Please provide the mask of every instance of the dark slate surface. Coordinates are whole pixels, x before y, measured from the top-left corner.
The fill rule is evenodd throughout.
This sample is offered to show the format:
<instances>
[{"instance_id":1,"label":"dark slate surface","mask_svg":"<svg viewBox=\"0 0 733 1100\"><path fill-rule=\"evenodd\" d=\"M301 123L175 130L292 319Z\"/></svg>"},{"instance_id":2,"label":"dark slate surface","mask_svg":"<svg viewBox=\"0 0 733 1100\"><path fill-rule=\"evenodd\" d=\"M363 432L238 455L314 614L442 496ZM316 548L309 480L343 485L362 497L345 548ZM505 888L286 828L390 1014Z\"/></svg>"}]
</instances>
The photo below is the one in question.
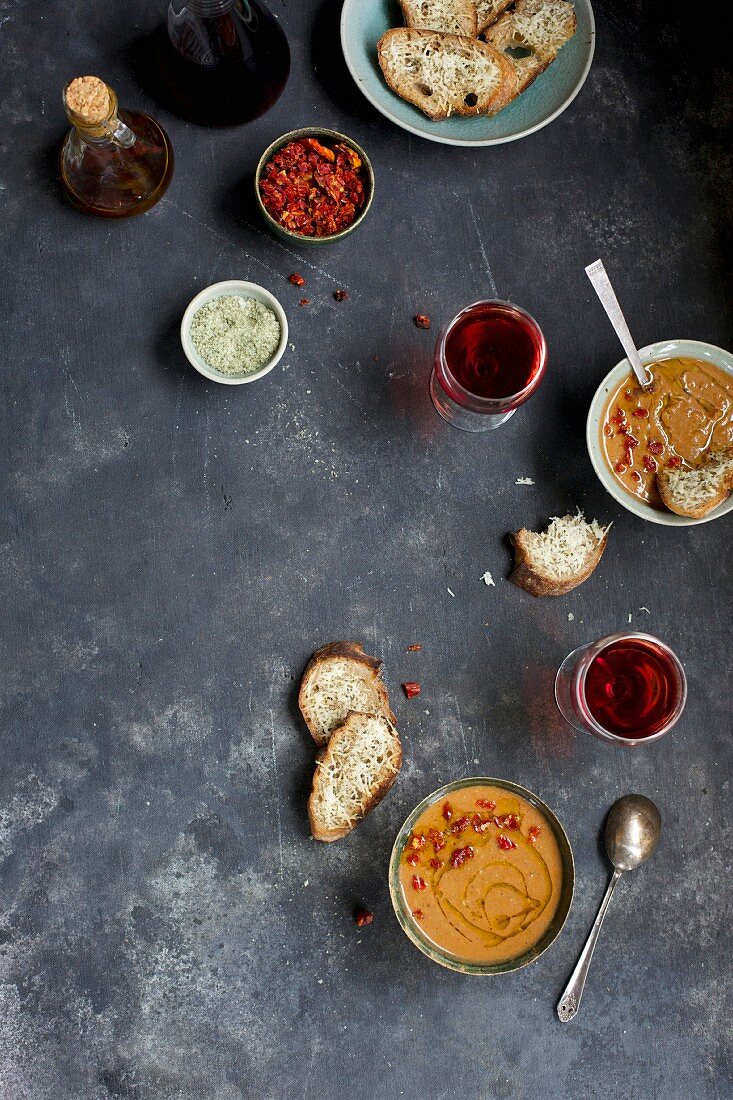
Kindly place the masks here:
<instances>
[{"instance_id":1,"label":"dark slate surface","mask_svg":"<svg viewBox=\"0 0 733 1100\"><path fill-rule=\"evenodd\" d=\"M725 195L731 191L725 74L706 41L688 41L688 4L598 3L598 54L586 88L563 117L530 139L491 150L451 150L394 130L352 87L337 48L338 3L277 3L293 47L293 78L268 117L236 131L207 132L170 117L139 86L130 43L156 26L163 4L2 0L5 348L2 372L2 768L0 772L0 1096L5 1100L226 1100L252 1097L707 1098L730 1096L730 558L730 520L679 532L644 524L617 507L594 479L583 441L584 414L599 377L621 356L582 270L603 255L640 343L684 335L732 346L725 282ZM543 960L515 975L481 982L438 969L411 947L391 914L385 879L390 842L410 807L438 784L474 772L520 780L546 799L566 824L577 860L577 896L564 934ZM295 712L294 692L305 659L319 643L352 636L383 656L407 751L401 781L383 805L352 837L330 848L309 840L304 804L314 753ZM108 78L124 103L156 112L175 141L177 170L168 195L146 218L113 224L82 216L61 200L52 163L65 129L58 93L69 76L93 70ZM540 394L499 433L475 438L445 427L428 404L427 381L435 327L465 303L495 290L536 314L550 342L550 372ZM626 625L629 617L676 647L690 675L689 707L673 736L648 750L621 752L569 731L554 713L553 670L573 646ZM284 129L314 121L344 129L368 147L379 179L375 206L361 232L329 251L289 253L262 229L247 193L260 150ZM236 390L204 383L184 362L176 331L183 308L200 287L230 276L258 280L281 297L292 321L292 348L268 380ZM579 1019L562 1027L553 1008L600 901L608 869L596 839L608 804L631 789L658 800L666 829L657 856L617 891ZM537 601L509 585L505 532L578 505L614 527L603 565L587 585L560 601ZM374 908L374 925L360 933L350 919L355 898ZM285 277L296 268L307 277L308 309ZM398 683L419 678L422 696L406 703ZM416 311L432 315L433 333L413 328Z\"/></svg>"}]
</instances>

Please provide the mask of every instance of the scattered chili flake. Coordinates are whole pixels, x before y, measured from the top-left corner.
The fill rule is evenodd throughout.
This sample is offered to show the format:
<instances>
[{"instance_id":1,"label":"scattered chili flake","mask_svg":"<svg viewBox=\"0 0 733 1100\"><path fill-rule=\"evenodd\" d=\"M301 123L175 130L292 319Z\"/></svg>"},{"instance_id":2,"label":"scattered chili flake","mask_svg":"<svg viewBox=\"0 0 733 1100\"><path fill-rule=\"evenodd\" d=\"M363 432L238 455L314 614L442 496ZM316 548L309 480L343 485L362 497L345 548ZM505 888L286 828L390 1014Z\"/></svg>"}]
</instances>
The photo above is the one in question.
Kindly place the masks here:
<instances>
[{"instance_id":1,"label":"scattered chili flake","mask_svg":"<svg viewBox=\"0 0 733 1100\"><path fill-rule=\"evenodd\" d=\"M507 851L517 847L516 843L508 837L501 833L496 840L500 849Z\"/></svg>"},{"instance_id":2,"label":"scattered chili flake","mask_svg":"<svg viewBox=\"0 0 733 1100\"><path fill-rule=\"evenodd\" d=\"M643 455L643 463L644 467L648 472L652 473L656 472L657 468L657 464L654 458L648 455Z\"/></svg>"},{"instance_id":3,"label":"scattered chili flake","mask_svg":"<svg viewBox=\"0 0 733 1100\"><path fill-rule=\"evenodd\" d=\"M419 682L406 682L401 685L405 694L408 699L412 698L420 694L421 688Z\"/></svg>"},{"instance_id":4,"label":"scattered chili flake","mask_svg":"<svg viewBox=\"0 0 733 1100\"><path fill-rule=\"evenodd\" d=\"M463 848L454 850L450 859L451 867L455 869L465 863L467 859L473 858L475 853L472 846L470 845Z\"/></svg>"},{"instance_id":5,"label":"scattered chili flake","mask_svg":"<svg viewBox=\"0 0 733 1100\"><path fill-rule=\"evenodd\" d=\"M296 286L300 287L304 285L305 281L304 277L300 274L296 272L291 274L288 278L290 283Z\"/></svg>"},{"instance_id":6,"label":"scattered chili flake","mask_svg":"<svg viewBox=\"0 0 733 1100\"><path fill-rule=\"evenodd\" d=\"M440 868L442 865L442 861L434 857L429 860L429 864L431 868L436 869Z\"/></svg>"},{"instance_id":7,"label":"scattered chili flake","mask_svg":"<svg viewBox=\"0 0 733 1100\"><path fill-rule=\"evenodd\" d=\"M414 322L417 328L428 330L430 327L430 319L428 315L421 314L417 314L414 318Z\"/></svg>"},{"instance_id":8,"label":"scattered chili flake","mask_svg":"<svg viewBox=\"0 0 733 1100\"><path fill-rule=\"evenodd\" d=\"M620 461L615 464L614 468L617 473L624 473L628 468L626 464Z\"/></svg>"},{"instance_id":9,"label":"scattered chili flake","mask_svg":"<svg viewBox=\"0 0 733 1100\"><path fill-rule=\"evenodd\" d=\"M490 818L485 818L476 812L471 819L471 825L474 830L479 833L485 832L490 826L492 822Z\"/></svg>"},{"instance_id":10,"label":"scattered chili flake","mask_svg":"<svg viewBox=\"0 0 733 1100\"><path fill-rule=\"evenodd\" d=\"M624 445L628 450L635 448L639 445L639 440L631 434L626 433L626 439Z\"/></svg>"},{"instance_id":11,"label":"scattered chili flake","mask_svg":"<svg viewBox=\"0 0 733 1100\"><path fill-rule=\"evenodd\" d=\"M496 802L491 799L477 799L476 804L492 812L496 807Z\"/></svg>"},{"instance_id":12,"label":"scattered chili flake","mask_svg":"<svg viewBox=\"0 0 733 1100\"><path fill-rule=\"evenodd\" d=\"M420 858L419 852L410 849L406 855L406 862L415 867L419 862Z\"/></svg>"},{"instance_id":13,"label":"scattered chili flake","mask_svg":"<svg viewBox=\"0 0 733 1100\"><path fill-rule=\"evenodd\" d=\"M452 808L448 802L445 802L443 806L442 811L443 816L446 821L450 822L453 815Z\"/></svg>"},{"instance_id":14,"label":"scattered chili flake","mask_svg":"<svg viewBox=\"0 0 733 1100\"><path fill-rule=\"evenodd\" d=\"M452 823L449 830L452 834L457 835L464 831L470 826L470 819L468 816L464 815Z\"/></svg>"},{"instance_id":15,"label":"scattered chili flake","mask_svg":"<svg viewBox=\"0 0 733 1100\"><path fill-rule=\"evenodd\" d=\"M364 927L372 923L373 919L373 913L365 907L357 907L354 912L354 920L358 928Z\"/></svg>"},{"instance_id":16,"label":"scattered chili flake","mask_svg":"<svg viewBox=\"0 0 733 1100\"><path fill-rule=\"evenodd\" d=\"M413 888L417 891L421 891L426 889L427 885L425 881L421 876L417 875L413 875L412 880L412 884Z\"/></svg>"},{"instance_id":17,"label":"scattered chili flake","mask_svg":"<svg viewBox=\"0 0 733 1100\"><path fill-rule=\"evenodd\" d=\"M320 237L329 236L348 228L354 221L366 200L365 180L360 156L348 145L339 143L330 148L313 138L304 138L289 143L277 151L266 165L259 183L259 192L265 209L281 226L299 235Z\"/></svg>"},{"instance_id":18,"label":"scattered chili flake","mask_svg":"<svg viewBox=\"0 0 733 1100\"><path fill-rule=\"evenodd\" d=\"M619 405L616 410L614 415L610 417L611 422L617 425L625 425L627 422L626 416L624 412Z\"/></svg>"},{"instance_id":19,"label":"scattered chili flake","mask_svg":"<svg viewBox=\"0 0 733 1100\"><path fill-rule=\"evenodd\" d=\"M632 479L636 482L641 482L642 480L641 476L639 472L634 470L630 475Z\"/></svg>"},{"instance_id":20,"label":"scattered chili flake","mask_svg":"<svg viewBox=\"0 0 733 1100\"><path fill-rule=\"evenodd\" d=\"M648 409L641 406L639 406L633 410L633 415L639 418L647 418L649 415Z\"/></svg>"},{"instance_id":21,"label":"scattered chili flake","mask_svg":"<svg viewBox=\"0 0 733 1100\"><path fill-rule=\"evenodd\" d=\"M675 455L671 455L667 461L667 466L673 468L678 468L682 466L682 457Z\"/></svg>"},{"instance_id":22,"label":"scattered chili flake","mask_svg":"<svg viewBox=\"0 0 733 1100\"><path fill-rule=\"evenodd\" d=\"M411 838L409 842L409 847L413 849L420 849L424 847L426 843L426 837L421 834L414 834Z\"/></svg>"},{"instance_id":23,"label":"scattered chili flake","mask_svg":"<svg viewBox=\"0 0 733 1100\"><path fill-rule=\"evenodd\" d=\"M514 814L510 813L499 819L501 821L501 825L506 828L511 830L515 830L519 829L520 823L518 818Z\"/></svg>"},{"instance_id":24,"label":"scattered chili flake","mask_svg":"<svg viewBox=\"0 0 733 1100\"><path fill-rule=\"evenodd\" d=\"M541 833L541 826L534 824L530 826L528 834L528 841L533 844L536 843L537 838Z\"/></svg>"},{"instance_id":25,"label":"scattered chili flake","mask_svg":"<svg viewBox=\"0 0 733 1100\"><path fill-rule=\"evenodd\" d=\"M334 299L338 302L348 299L349 295L344 289L338 289L333 292Z\"/></svg>"},{"instance_id":26,"label":"scattered chili flake","mask_svg":"<svg viewBox=\"0 0 733 1100\"><path fill-rule=\"evenodd\" d=\"M424 915L423 911L421 909L417 909L412 911L412 915L415 919L419 920L423 919Z\"/></svg>"},{"instance_id":27,"label":"scattered chili flake","mask_svg":"<svg viewBox=\"0 0 733 1100\"><path fill-rule=\"evenodd\" d=\"M300 305L303 306L310 304L310 300L306 298L304 298L300 300Z\"/></svg>"},{"instance_id":28,"label":"scattered chili flake","mask_svg":"<svg viewBox=\"0 0 733 1100\"><path fill-rule=\"evenodd\" d=\"M441 830L430 829L428 835L436 853L442 850L446 844L444 834Z\"/></svg>"},{"instance_id":29,"label":"scattered chili flake","mask_svg":"<svg viewBox=\"0 0 733 1100\"><path fill-rule=\"evenodd\" d=\"M412 644L407 647L408 652L416 651L420 651L422 648L422 644Z\"/></svg>"},{"instance_id":30,"label":"scattered chili flake","mask_svg":"<svg viewBox=\"0 0 733 1100\"><path fill-rule=\"evenodd\" d=\"M648 441L647 447L650 452L656 455L661 455L664 451L664 444L660 441L654 440Z\"/></svg>"}]
</instances>

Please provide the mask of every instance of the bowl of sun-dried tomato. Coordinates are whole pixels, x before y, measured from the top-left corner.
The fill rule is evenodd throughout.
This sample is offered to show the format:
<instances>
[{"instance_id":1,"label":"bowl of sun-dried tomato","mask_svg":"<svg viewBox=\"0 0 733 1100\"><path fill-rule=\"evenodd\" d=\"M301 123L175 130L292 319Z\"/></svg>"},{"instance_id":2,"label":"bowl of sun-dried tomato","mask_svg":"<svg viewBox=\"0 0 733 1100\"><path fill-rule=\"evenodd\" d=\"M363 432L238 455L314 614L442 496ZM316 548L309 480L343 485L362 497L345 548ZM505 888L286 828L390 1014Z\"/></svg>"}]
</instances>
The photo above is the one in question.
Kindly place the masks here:
<instances>
[{"instance_id":1,"label":"bowl of sun-dried tomato","mask_svg":"<svg viewBox=\"0 0 733 1100\"><path fill-rule=\"evenodd\" d=\"M350 138L334 130L319 128L302 128L283 135L267 148L260 159L255 176L255 192L260 211L271 229L285 239L304 244L322 244L341 240L361 224L371 205L374 192L374 172L365 151Z\"/></svg>"}]
</instances>

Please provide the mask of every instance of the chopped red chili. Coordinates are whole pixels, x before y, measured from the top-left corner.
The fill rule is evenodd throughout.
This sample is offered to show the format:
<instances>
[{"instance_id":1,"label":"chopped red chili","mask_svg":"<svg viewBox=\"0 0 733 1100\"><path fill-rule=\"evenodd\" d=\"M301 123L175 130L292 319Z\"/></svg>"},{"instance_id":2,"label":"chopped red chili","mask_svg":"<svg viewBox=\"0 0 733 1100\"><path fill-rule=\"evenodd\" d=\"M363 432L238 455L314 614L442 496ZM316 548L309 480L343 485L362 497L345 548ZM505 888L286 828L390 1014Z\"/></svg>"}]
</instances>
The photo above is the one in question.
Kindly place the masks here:
<instances>
[{"instance_id":1,"label":"chopped red chili","mask_svg":"<svg viewBox=\"0 0 733 1100\"><path fill-rule=\"evenodd\" d=\"M288 277L290 283L296 286L300 287L305 284L305 279L301 274L297 273L293 273Z\"/></svg>"},{"instance_id":2,"label":"chopped red chili","mask_svg":"<svg viewBox=\"0 0 733 1100\"><path fill-rule=\"evenodd\" d=\"M430 328L430 320L429 316L423 314L419 314L414 317L414 322L417 328L426 329L426 330Z\"/></svg>"},{"instance_id":3,"label":"chopped red chili","mask_svg":"<svg viewBox=\"0 0 733 1100\"><path fill-rule=\"evenodd\" d=\"M421 688L419 682L406 682L401 685L407 699L412 698L420 694Z\"/></svg>"},{"instance_id":4,"label":"chopped red chili","mask_svg":"<svg viewBox=\"0 0 733 1100\"><path fill-rule=\"evenodd\" d=\"M643 463L644 467L648 472L653 473L657 470L657 464L654 458L649 455L643 455Z\"/></svg>"},{"instance_id":5,"label":"chopped red chili","mask_svg":"<svg viewBox=\"0 0 733 1100\"><path fill-rule=\"evenodd\" d=\"M682 457L675 455L671 455L667 461L667 466L671 468L678 468L682 466Z\"/></svg>"},{"instance_id":6,"label":"chopped red chili","mask_svg":"<svg viewBox=\"0 0 733 1100\"><path fill-rule=\"evenodd\" d=\"M434 857L429 860L430 867L434 869L439 869L442 865L442 861Z\"/></svg>"},{"instance_id":7,"label":"chopped red chili","mask_svg":"<svg viewBox=\"0 0 733 1100\"><path fill-rule=\"evenodd\" d=\"M502 834L497 837L497 842L500 849L508 851L517 847L516 843L508 837Z\"/></svg>"},{"instance_id":8,"label":"chopped red chili","mask_svg":"<svg viewBox=\"0 0 733 1100\"><path fill-rule=\"evenodd\" d=\"M510 813L499 819L502 826L511 830L515 830L519 828L520 824L519 820L515 815Z\"/></svg>"},{"instance_id":9,"label":"chopped red chili","mask_svg":"<svg viewBox=\"0 0 733 1100\"><path fill-rule=\"evenodd\" d=\"M647 418L649 415L648 410L643 407L639 406L633 410L633 415L639 418Z\"/></svg>"},{"instance_id":10,"label":"chopped red chili","mask_svg":"<svg viewBox=\"0 0 733 1100\"><path fill-rule=\"evenodd\" d=\"M354 912L354 920L358 928L364 927L372 923L373 919L373 913L365 907L358 907Z\"/></svg>"},{"instance_id":11,"label":"chopped red chili","mask_svg":"<svg viewBox=\"0 0 733 1100\"><path fill-rule=\"evenodd\" d=\"M338 302L348 299L349 295L344 289L338 289L333 292L334 299Z\"/></svg>"},{"instance_id":12,"label":"chopped red chili","mask_svg":"<svg viewBox=\"0 0 733 1100\"><path fill-rule=\"evenodd\" d=\"M537 838L541 833L541 826L534 824L530 826L528 834L528 841L533 844L536 843Z\"/></svg>"},{"instance_id":13,"label":"chopped red chili","mask_svg":"<svg viewBox=\"0 0 733 1100\"><path fill-rule=\"evenodd\" d=\"M451 865L454 869L462 865L466 860L474 857L474 851L473 846L469 845L463 848L454 850L450 858Z\"/></svg>"},{"instance_id":14,"label":"chopped red chili","mask_svg":"<svg viewBox=\"0 0 733 1100\"><path fill-rule=\"evenodd\" d=\"M422 644L412 644L407 647L408 652L416 651L420 651L422 648Z\"/></svg>"},{"instance_id":15,"label":"chopped red chili","mask_svg":"<svg viewBox=\"0 0 733 1100\"><path fill-rule=\"evenodd\" d=\"M406 857L406 862L412 866L416 866L419 862L420 856L418 851L411 850L407 853Z\"/></svg>"},{"instance_id":16,"label":"chopped red chili","mask_svg":"<svg viewBox=\"0 0 733 1100\"><path fill-rule=\"evenodd\" d=\"M415 919L420 920L423 918L424 914L421 909L417 909L412 911L412 915Z\"/></svg>"},{"instance_id":17,"label":"chopped red chili","mask_svg":"<svg viewBox=\"0 0 733 1100\"><path fill-rule=\"evenodd\" d=\"M625 463L620 461L616 463L614 468L617 473L622 473L626 471L628 467Z\"/></svg>"},{"instance_id":18,"label":"chopped red chili","mask_svg":"<svg viewBox=\"0 0 733 1100\"><path fill-rule=\"evenodd\" d=\"M664 444L660 441L654 440L650 440L647 445L649 451L655 455L659 455L663 454L664 450Z\"/></svg>"},{"instance_id":19,"label":"chopped red chili","mask_svg":"<svg viewBox=\"0 0 733 1100\"><path fill-rule=\"evenodd\" d=\"M305 306L309 304L310 304L310 300L306 298L304 298L300 300L300 306Z\"/></svg>"},{"instance_id":20,"label":"chopped red chili","mask_svg":"<svg viewBox=\"0 0 733 1100\"><path fill-rule=\"evenodd\" d=\"M420 849L424 847L426 843L426 839L424 835L420 834L414 834L411 838L409 842L409 847L413 849Z\"/></svg>"},{"instance_id":21,"label":"chopped red chili","mask_svg":"<svg viewBox=\"0 0 733 1100\"><path fill-rule=\"evenodd\" d=\"M449 830L452 834L457 835L466 830L470 825L470 819L466 814L452 823Z\"/></svg>"},{"instance_id":22,"label":"chopped red chili","mask_svg":"<svg viewBox=\"0 0 733 1100\"><path fill-rule=\"evenodd\" d=\"M445 820L449 822L452 818L453 814L452 808L448 802L445 802L442 809L442 813Z\"/></svg>"},{"instance_id":23,"label":"chopped red chili","mask_svg":"<svg viewBox=\"0 0 733 1100\"><path fill-rule=\"evenodd\" d=\"M313 138L303 138L289 143L276 152L266 165L259 183L260 195L265 209L281 226L300 235L320 237L329 236L348 228L354 221L366 201L366 188L361 158L349 145L339 143L330 148Z\"/></svg>"},{"instance_id":24,"label":"chopped red chili","mask_svg":"<svg viewBox=\"0 0 733 1100\"><path fill-rule=\"evenodd\" d=\"M641 482L642 480L641 476L639 472L634 470L630 475L631 479L637 482Z\"/></svg>"},{"instance_id":25,"label":"chopped red chili","mask_svg":"<svg viewBox=\"0 0 733 1100\"><path fill-rule=\"evenodd\" d=\"M477 805L490 811L493 811L496 807L496 802L491 799L477 799Z\"/></svg>"},{"instance_id":26,"label":"chopped red chili","mask_svg":"<svg viewBox=\"0 0 733 1100\"><path fill-rule=\"evenodd\" d=\"M440 851L445 847L446 843L443 831L434 829L430 829L428 835L436 853Z\"/></svg>"},{"instance_id":27,"label":"chopped red chili","mask_svg":"<svg viewBox=\"0 0 733 1100\"><path fill-rule=\"evenodd\" d=\"M422 877L417 875L413 875L412 880L412 884L413 888L417 891L421 891L426 889L427 885L426 881Z\"/></svg>"}]
</instances>

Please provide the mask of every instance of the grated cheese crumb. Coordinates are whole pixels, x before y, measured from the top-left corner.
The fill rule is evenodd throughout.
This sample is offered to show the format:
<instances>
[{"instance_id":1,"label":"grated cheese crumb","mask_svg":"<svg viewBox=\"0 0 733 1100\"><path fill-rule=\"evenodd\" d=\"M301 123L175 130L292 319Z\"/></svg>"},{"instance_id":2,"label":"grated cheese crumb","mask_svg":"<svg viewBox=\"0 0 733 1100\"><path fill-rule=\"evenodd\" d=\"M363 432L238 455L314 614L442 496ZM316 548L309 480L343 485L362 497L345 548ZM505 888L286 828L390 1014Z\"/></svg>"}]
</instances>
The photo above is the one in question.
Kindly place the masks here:
<instances>
[{"instance_id":1,"label":"grated cheese crumb","mask_svg":"<svg viewBox=\"0 0 733 1100\"><path fill-rule=\"evenodd\" d=\"M451 597L455 598L455 593L449 588L447 588L447 591Z\"/></svg>"},{"instance_id":2,"label":"grated cheese crumb","mask_svg":"<svg viewBox=\"0 0 733 1100\"><path fill-rule=\"evenodd\" d=\"M491 586L495 587L495 583L493 579L492 574L487 570L480 579L483 581L486 586Z\"/></svg>"},{"instance_id":3,"label":"grated cheese crumb","mask_svg":"<svg viewBox=\"0 0 733 1100\"><path fill-rule=\"evenodd\" d=\"M515 480L515 485L523 485L530 486L535 484L534 479L527 477L520 477Z\"/></svg>"},{"instance_id":4,"label":"grated cheese crumb","mask_svg":"<svg viewBox=\"0 0 733 1100\"><path fill-rule=\"evenodd\" d=\"M638 608L638 610L641 611L645 612L649 615L651 614L648 608L644 606Z\"/></svg>"},{"instance_id":5,"label":"grated cheese crumb","mask_svg":"<svg viewBox=\"0 0 733 1100\"><path fill-rule=\"evenodd\" d=\"M574 620L574 614L571 612L569 612L567 617L569 622L575 621Z\"/></svg>"}]
</instances>

